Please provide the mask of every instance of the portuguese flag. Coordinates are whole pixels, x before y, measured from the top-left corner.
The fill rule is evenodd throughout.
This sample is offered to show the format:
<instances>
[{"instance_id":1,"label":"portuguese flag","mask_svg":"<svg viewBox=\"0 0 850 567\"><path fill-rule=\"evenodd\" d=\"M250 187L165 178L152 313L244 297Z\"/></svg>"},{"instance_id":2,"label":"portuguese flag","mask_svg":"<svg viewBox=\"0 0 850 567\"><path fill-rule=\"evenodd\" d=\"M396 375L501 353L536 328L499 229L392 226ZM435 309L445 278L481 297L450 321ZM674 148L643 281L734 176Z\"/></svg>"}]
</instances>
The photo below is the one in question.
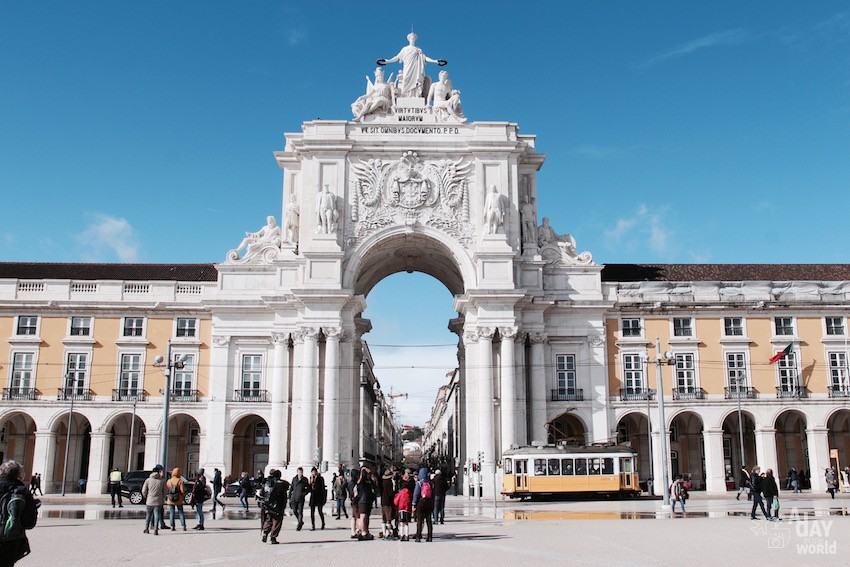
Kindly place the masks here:
<instances>
[{"instance_id":1,"label":"portuguese flag","mask_svg":"<svg viewBox=\"0 0 850 567\"><path fill-rule=\"evenodd\" d=\"M774 364L791 353L793 347L793 343L790 343L785 349L779 352L772 357L769 362L770 364Z\"/></svg>"}]
</instances>

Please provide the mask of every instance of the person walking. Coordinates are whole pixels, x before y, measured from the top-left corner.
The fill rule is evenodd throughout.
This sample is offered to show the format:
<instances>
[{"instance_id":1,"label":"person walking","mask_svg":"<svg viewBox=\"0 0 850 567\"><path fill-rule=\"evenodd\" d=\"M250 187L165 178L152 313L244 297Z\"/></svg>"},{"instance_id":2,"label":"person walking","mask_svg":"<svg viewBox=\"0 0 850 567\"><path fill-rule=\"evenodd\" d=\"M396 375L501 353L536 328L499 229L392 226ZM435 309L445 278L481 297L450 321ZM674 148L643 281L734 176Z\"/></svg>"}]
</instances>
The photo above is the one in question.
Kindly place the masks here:
<instances>
[{"instance_id":1,"label":"person walking","mask_svg":"<svg viewBox=\"0 0 850 567\"><path fill-rule=\"evenodd\" d=\"M762 483L763 479L760 472L760 467L756 466L752 470L750 477L751 490L751 494L753 502L751 513L751 520L757 520L756 513L757 508L760 507L766 519L770 520L770 516L765 508L764 502L762 498Z\"/></svg>"},{"instance_id":2,"label":"person walking","mask_svg":"<svg viewBox=\"0 0 850 567\"><path fill-rule=\"evenodd\" d=\"M325 518L323 508L327 500L327 488L323 477L318 472L317 467L311 468L310 489L310 497L311 531L315 531L316 527L315 522L315 514L317 510L321 520L321 529L325 530Z\"/></svg>"},{"instance_id":3,"label":"person walking","mask_svg":"<svg viewBox=\"0 0 850 567\"><path fill-rule=\"evenodd\" d=\"M16 562L32 552L25 531L34 528L37 523L39 500L35 499L31 491L21 479L23 472L22 466L15 460L6 460L0 466L0 501L5 502L9 513L9 518L4 526L0 526L6 534L4 540L0 541L0 567L13 567Z\"/></svg>"},{"instance_id":4,"label":"person walking","mask_svg":"<svg viewBox=\"0 0 850 567\"><path fill-rule=\"evenodd\" d=\"M192 502L197 512L198 524L192 529L203 531L204 529L204 503L207 499L207 483L205 475L205 470L202 468L197 471L197 477L192 492Z\"/></svg>"},{"instance_id":5,"label":"person walking","mask_svg":"<svg viewBox=\"0 0 850 567\"><path fill-rule=\"evenodd\" d=\"M270 536L270 544L279 544L277 538L280 532L290 487L290 483L281 479L281 471L271 468L265 484L260 506L263 511L263 520L261 525L262 535L261 541L265 543Z\"/></svg>"},{"instance_id":6,"label":"person walking","mask_svg":"<svg viewBox=\"0 0 850 567\"><path fill-rule=\"evenodd\" d=\"M248 512L249 508L248 499L253 490L253 485L248 475L247 471L242 471L239 482L240 491L239 500L243 507L245 512Z\"/></svg>"},{"instance_id":7,"label":"person walking","mask_svg":"<svg viewBox=\"0 0 850 567\"><path fill-rule=\"evenodd\" d=\"M289 490L288 496L291 508L297 520L296 531L300 531L304 523L303 512L306 497L310 490L310 486L308 481L304 476L302 467L298 467L296 476L292 480Z\"/></svg>"},{"instance_id":8,"label":"person walking","mask_svg":"<svg viewBox=\"0 0 850 567\"><path fill-rule=\"evenodd\" d=\"M116 466L109 474L109 494L111 495L112 507L115 508L117 498L118 506L119 508L123 508L122 501L121 486L122 474Z\"/></svg>"},{"instance_id":9,"label":"person walking","mask_svg":"<svg viewBox=\"0 0 850 567\"><path fill-rule=\"evenodd\" d=\"M143 484L142 489L142 496L145 500L146 508L146 521L143 533L148 534L151 527L154 531L154 535L158 535L160 525L162 521L162 511L165 495L165 483L162 477L162 467L158 464Z\"/></svg>"},{"instance_id":10,"label":"person walking","mask_svg":"<svg viewBox=\"0 0 850 567\"><path fill-rule=\"evenodd\" d=\"M765 470L765 475L762 479L762 493L766 501L766 507L769 518L772 513L772 519L779 519L778 508L778 501L779 489L771 468ZM776 507L774 510L774 503L776 500Z\"/></svg>"},{"instance_id":11,"label":"person walking","mask_svg":"<svg viewBox=\"0 0 850 567\"><path fill-rule=\"evenodd\" d=\"M444 524L445 514L445 499L449 488L449 484L439 467L435 472L434 477L432 481L434 490L434 503L433 524Z\"/></svg>"},{"instance_id":12,"label":"person walking","mask_svg":"<svg viewBox=\"0 0 850 567\"><path fill-rule=\"evenodd\" d=\"M687 489L681 475L678 475L670 487L670 491L672 506L672 511L675 515L676 503L680 503L682 513L686 515L685 503L688 496Z\"/></svg>"},{"instance_id":13,"label":"person walking","mask_svg":"<svg viewBox=\"0 0 850 567\"><path fill-rule=\"evenodd\" d=\"M360 476L356 486L357 502L360 527L360 534L358 539L363 540L373 540L374 536L369 531L370 514L373 506L377 498L377 492L370 468L365 466L361 468Z\"/></svg>"},{"instance_id":14,"label":"person walking","mask_svg":"<svg viewBox=\"0 0 850 567\"><path fill-rule=\"evenodd\" d=\"M359 539L360 533L359 529L360 527L358 502L357 485L359 481L360 471L359 469L351 469L351 477L347 485L347 494L350 500L352 510L351 521L351 539Z\"/></svg>"},{"instance_id":15,"label":"person walking","mask_svg":"<svg viewBox=\"0 0 850 567\"><path fill-rule=\"evenodd\" d=\"M396 514L394 500L396 494L394 478L396 471L392 468L388 468L381 477L380 486L380 490L382 521L382 530L379 536L388 539L392 539L398 531L392 526L396 519Z\"/></svg>"},{"instance_id":16,"label":"person walking","mask_svg":"<svg viewBox=\"0 0 850 567\"><path fill-rule=\"evenodd\" d=\"M166 504L169 506L170 526L171 531L175 531L175 512L179 513L180 520L183 531L186 531L186 524L184 511L185 485L182 478L180 468L174 468L171 473L171 477L166 483Z\"/></svg>"},{"instance_id":17,"label":"person walking","mask_svg":"<svg viewBox=\"0 0 850 567\"><path fill-rule=\"evenodd\" d=\"M741 495L742 494L747 494L747 499L751 500L751 496L750 475L746 468L746 465L742 465L738 483L739 489L735 499L739 500Z\"/></svg>"},{"instance_id":18,"label":"person walking","mask_svg":"<svg viewBox=\"0 0 850 567\"><path fill-rule=\"evenodd\" d=\"M348 520L348 515L345 504L347 493L347 483L344 474L336 474L335 472L332 484L332 488L336 505L335 517L338 521L343 513Z\"/></svg>"},{"instance_id":19,"label":"person walking","mask_svg":"<svg viewBox=\"0 0 850 567\"><path fill-rule=\"evenodd\" d=\"M219 500L222 491L223 485L222 473L218 468L214 468L214 476L212 482L212 515L213 519L224 519L225 504ZM221 514L217 517L217 506L221 506Z\"/></svg>"},{"instance_id":20,"label":"person walking","mask_svg":"<svg viewBox=\"0 0 850 567\"><path fill-rule=\"evenodd\" d=\"M836 471L834 467L830 467L825 469L825 479L827 490L830 494L832 499L835 499L835 494L838 488L838 481Z\"/></svg>"},{"instance_id":21,"label":"person walking","mask_svg":"<svg viewBox=\"0 0 850 567\"><path fill-rule=\"evenodd\" d=\"M789 482L793 493L800 493L801 491L799 485L800 484L799 480L799 476L795 468L792 467L789 472Z\"/></svg>"},{"instance_id":22,"label":"person walking","mask_svg":"<svg viewBox=\"0 0 850 567\"><path fill-rule=\"evenodd\" d=\"M428 470L425 466L418 471L416 486L414 490L412 503L417 522L416 539L417 542L421 542L423 522L427 525L427 529L426 542L432 542L433 528L432 518L433 510L433 487L428 477Z\"/></svg>"},{"instance_id":23,"label":"person walking","mask_svg":"<svg viewBox=\"0 0 850 567\"><path fill-rule=\"evenodd\" d=\"M394 499L394 503L398 512L398 525L400 541L409 541L409 525L412 515L412 495L409 486L405 484L400 486L399 490Z\"/></svg>"}]
</instances>

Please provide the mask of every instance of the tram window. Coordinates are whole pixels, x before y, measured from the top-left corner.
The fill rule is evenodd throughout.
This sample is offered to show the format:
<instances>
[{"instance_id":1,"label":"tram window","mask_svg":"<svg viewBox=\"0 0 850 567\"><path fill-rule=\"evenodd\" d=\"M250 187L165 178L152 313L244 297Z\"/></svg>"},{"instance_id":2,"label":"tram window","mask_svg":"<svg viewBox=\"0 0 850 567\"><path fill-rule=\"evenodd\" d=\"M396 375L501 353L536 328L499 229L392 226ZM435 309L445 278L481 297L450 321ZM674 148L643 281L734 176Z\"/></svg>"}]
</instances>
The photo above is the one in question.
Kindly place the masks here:
<instances>
[{"instance_id":1,"label":"tram window","mask_svg":"<svg viewBox=\"0 0 850 567\"><path fill-rule=\"evenodd\" d=\"M600 458L592 458L588 459L589 463L589 473L587 474L594 475L598 475L601 473L600 462Z\"/></svg>"},{"instance_id":2,"label":"tram window","mask_svg":"<svg viewBox=\"0 0 850 567\"><path fill-rule=\"evenodd\" d=\"M575 467L576 475L587 475L587 459L583 458L576 458L575 461Z\"/></svg>"},{"instance_id":3,"label":"tram window","mask_svg":"<svg viewBox=\"0 0 850 567\"><path fill-rule=\"evenodd\" d=\"M534 459L534 476L546 476L546 459Z\"/></svg>"},{"instance_id":4,"label":"tram window","mask_svg":"<svg viewBox=\"0 0 850 567\"><path fill-rule=\"evenodd\" d=\"M632 458L620 458L620 472L631 473L632 471Z\"/></svg>"},{"instance_id":5,"label":"tram window","mask_svg":"<svg viewBox=\"0 0 850 567\"><path fill-rule=\"evenodd\" d=\"M573 459L561 459L562 475L574 475L573 463Z\"/></svg>"},{"instance_id":6,"label":"tram window","mask_svg":"<svg viewBox=\"0 0 850 567\"><path fill-rule=\"evenodd\" d=\"M512 474L512 460L510 459L505 459L504 462L504 473L507 474Z\"/></svg>"},{"instance_id":7,"label":"tram window","mask_svg":"<svg viewBox=\"0 0 850 567\"><path fill-rule=\"evenodd\" d=\"M553 476L558 476L561 474L560 469L560 459L548 459L548 475Z\"/></svg>"},{"instance_id":8,"label":"tram window","mask_svg":"<svg viewBox=\"0 0 850 567\"><path fill-rule=\"evenodd\" d=\"M614 458L602 458L602 474L606 475L610 475L614 474Z\"/></svg>"},{"instance_id":9,"label":"tram window","mask_svg":"<svg viewBox=\"0 0 850 567\"><path fill-rule=\"evenodd\" d=\"M515 463L516 474L528 474L528 461L523 459L521 460L517 460Z\"/></svg>"}]
</instances>

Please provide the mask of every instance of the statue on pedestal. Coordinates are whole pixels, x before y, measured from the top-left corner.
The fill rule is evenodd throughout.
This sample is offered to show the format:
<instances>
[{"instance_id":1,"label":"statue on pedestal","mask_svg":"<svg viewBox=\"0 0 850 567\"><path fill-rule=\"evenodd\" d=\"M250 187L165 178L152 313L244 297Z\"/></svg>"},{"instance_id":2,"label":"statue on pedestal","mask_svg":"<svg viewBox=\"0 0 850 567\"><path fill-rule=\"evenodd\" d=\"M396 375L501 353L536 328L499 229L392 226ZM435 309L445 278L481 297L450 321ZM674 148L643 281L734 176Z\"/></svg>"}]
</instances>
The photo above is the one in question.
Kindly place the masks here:
<instances>
[{"instance_id":1,"label":"statue on pedestal","mask_svg":"<svg viewBox=\"0 0 850 567\"><path fill-rule=\"evenodd\" d=\"M262 256L264 260L270 261L276 259L279 255L282 243L281 228L277 225L274 216L268 216L266 225L256 232L246 232L245 236L237 248L228 252L226 259L228 263L246 262L258 256ZM245 255L240 258L239 252L245 248Z\"/></svg>"},{"instance_id":2,"label":"statue on pedestal","mask_svg":"<svg viewBox=\"0 0 850 567\"><path fill-rule=\"evenodd\" d=\"M538 244L545 259L550 262L560 261L569 264L592 264L592 255L588 252L578 253L576 247L576 240L568 233L560 235L550 226L548 217L543 217L542 224L538 229L537 234ZM556 251L560 251L559 255Z\"/></svg>"},{"instance_id":3,"label":"statue on pedestal","mask_svg":"<svg viewBox=\"0 0 850 567\"><path fill-rule=\"evenodd\" d=\"M460 91L452 88L452 84L448 77L448 71L442 70L439 74L439 78L438 82L431 84L425 104L431 104L435 115L444 118L450 115L461 122L466 122L460 103Z\"/></svg>"},{"instance_id":4,"label":"statue on pedestal","mask_svg":"<svg viewBox=\"0 0 850 567\"><path fill-rule=\"evenodd\" d=\"M293 192L290 197L290 200L286 207L285 232L285 242L297 243L300 223L300 208L296 200L296 196Z\"/></svg>"},{"instance_id":5,"label":"statue on pedestal","mask_svg":"<svg viewBox=\"0 0 850 567\"><path fill-rule=\"evenodd\" d=\"M374 85L367 76L367 82L366 93L357 98L351 106L355 119L358 120L369 114L386 114L390 112L395 101L395 90L390 82L384 81L384 71L379 67L375 69L375 80Z\"/></svg>"},{"instance_id":6,"label":"statue on pedestal","mask_svg":"<svg viewBox=\"0 0 850 567\"><path fill-rule=\"evenodd\" d=\"M492 234L496 234L499 226L503 223L505 213L501 197L495 185L491 185L491 191L487 195L484 210L484 219L487 233Z\"/></svg>"},{"instance_id":7,"label":"statue on pedestal","mask_svg":"<svg viewBox=\"0 0 850 567\"><path fill-rule=\"evenodd\" d=\"M396 85L401 97L425 97L428 92L430 79L424 73L426 63L434 63L444 67L448 61L441 59L437 60L427 57L421 49L415 46L417 35L412 32L406 36L410 44L401 49L397 55L390 59L379 58L376 63L381 66L391 63L402 62L402 72L397 76Z\"/></svg>"},{"instance_id":8,"label":"statue on pedestal","mask_svg":"<svg viewBox=\"0 0 850 567\"><path fill-rule=\"evenodd\" d=\"M338 212L336 206L336 196L329 192L329 185L324 185L323 189L318 194L316 203L317 225L315 232L317 233L332 234L336 232L337 226Z\"/></svg>"}]
</instances>

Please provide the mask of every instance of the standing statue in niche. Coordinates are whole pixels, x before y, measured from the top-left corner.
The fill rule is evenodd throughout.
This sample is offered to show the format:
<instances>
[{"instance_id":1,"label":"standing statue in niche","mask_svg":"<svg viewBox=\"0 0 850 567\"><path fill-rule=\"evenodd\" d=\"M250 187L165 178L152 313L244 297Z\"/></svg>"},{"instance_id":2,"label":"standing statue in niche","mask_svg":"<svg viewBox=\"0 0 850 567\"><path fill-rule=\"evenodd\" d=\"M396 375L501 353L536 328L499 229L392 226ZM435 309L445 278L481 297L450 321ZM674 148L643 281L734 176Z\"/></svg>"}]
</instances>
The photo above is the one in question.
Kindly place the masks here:
<instances>
[{"instance_id":1,"label":"standing statue in niche","mask_svg":"<svg viewBox=\"0 0 850 567\"><path fill-rule=\"evenodd\" d=\"M233 262L241 260L248 260L265 252L272 252L271 256L276 256L275 252L279 252L282 243L280 227L276 223L274 216L268 216L266 220L268 223L257 232L246 232L245 236L237 248L230 251L227 255L227 260ZM245 255L240 259L239 252L245 248Z\"/></svg>"},{"instance_id":2,"label":"standing statue in niche","mask_svg":"<svg viewBox=\"0 0 850 567\"><path fill-rule=\"evenodd\" d=\"M384 80L384 71L379 67L375 69L375 81L373 84L367 75L367 84L366 93L355 100L351 107L355 118L358 121L368 114L386 114L390 111L395 101L395 90L391 84L392 78L391 74L389 83Z\"/></svg>"},{"instance_id":3,"label":"standing statue in niche","mask_svg":"<svg viewBox=\"0 0 850 567\"><path fill-rule=\"evenodd\" d=\"M285 242L297 243L300 223L300 208L296 200L296 196L293 192L290 197L290 200L286 207L285 230Z\"/></svg>"},{"instance_id":4,"label":"standing statue in niche","mask_svg":"<svg viewBox=\"0 0 850 567\"><path fill-rule=\"evenodd\" d=\"M529 196L527 194L520 210L520 214L522 223L523 243L534 244L535 246L538 242L538 239L536 223L536 212Z\"/></svg>"},{"instance_id":5,"label":"standing statue in niche","mask_svg":"<svg viewBox=\"0 0 850 567\"><path fill-rule=\"evenodd\" d=\"M444 119L449 115L461 122L466 122L460 103L460 91L452 88L452 84L448 77L448 71L442 70L439 74L439 78L438 82L431 84L425 104L431 104L435 115Z\"/></svg>"},{"instance_id":6,"label":"standing statue in niche","mask_svg":"<svg viewBox=\"0 0 850 567\"><path fill-rule=\"evenodd\" d=\"M336 232L337 226L338 212L336 206L336 196L329 192L329 185L324 185L323 189L318 194L316 203L317 225L315 232L317 233L332 234Z\"/></svg>"},{"instance_id":7,"label":"standing statue in niche","mask_svg":"<svg viewBox=\"0 0 850 567\"><path fill-rule=\"evenodd\" d=\"M484 210L484 219L487 233L492 234L496 234L499 226L503 223L505 213L501 197L495 185L491 185L491 191L487 195Z\"/></svg>"},{"instance_id":8,"label":"standing statue in niche","mask_svg":"<svg viewBox=\"0 0 850 567\"><path fill-rule=\"evenodd\" d=\"M430 79L424 73L426 63L434 63L444 67L448 62L443 59L436 60L426 56L422 50L415 45L418 36L412 32L406 36L410 44L401 49L397 55L390 59L381 58L376 61L379 66L383 66L389 63L401 62L402 70L397 79L396 84L401 97L425 97L428 91Z\"/></svg>"}]
</instances>

